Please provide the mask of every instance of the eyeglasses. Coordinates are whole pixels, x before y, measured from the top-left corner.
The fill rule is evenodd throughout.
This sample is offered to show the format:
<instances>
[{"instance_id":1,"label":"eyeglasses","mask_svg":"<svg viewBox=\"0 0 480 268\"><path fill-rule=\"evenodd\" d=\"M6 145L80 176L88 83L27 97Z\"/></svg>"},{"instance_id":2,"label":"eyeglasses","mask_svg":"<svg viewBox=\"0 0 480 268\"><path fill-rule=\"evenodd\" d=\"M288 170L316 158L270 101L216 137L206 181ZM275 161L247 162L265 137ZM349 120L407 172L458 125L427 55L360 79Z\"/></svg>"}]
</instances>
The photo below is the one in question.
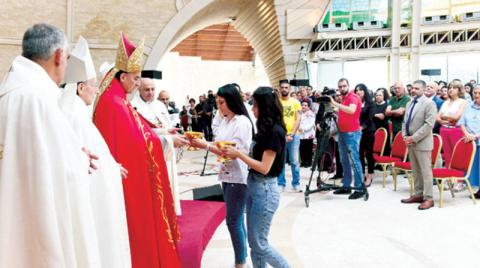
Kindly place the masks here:
<instances>
[{"instance_id":1,"label":"eyeglasses","mask_svg":"<svg viewBox=\"0 0 480 268\"><path fill-rule=\"evenodd\" d=\"M167 101L170 99L168 98L159 98L159 100L163 101Z\"/></svg>"}]
</instances>

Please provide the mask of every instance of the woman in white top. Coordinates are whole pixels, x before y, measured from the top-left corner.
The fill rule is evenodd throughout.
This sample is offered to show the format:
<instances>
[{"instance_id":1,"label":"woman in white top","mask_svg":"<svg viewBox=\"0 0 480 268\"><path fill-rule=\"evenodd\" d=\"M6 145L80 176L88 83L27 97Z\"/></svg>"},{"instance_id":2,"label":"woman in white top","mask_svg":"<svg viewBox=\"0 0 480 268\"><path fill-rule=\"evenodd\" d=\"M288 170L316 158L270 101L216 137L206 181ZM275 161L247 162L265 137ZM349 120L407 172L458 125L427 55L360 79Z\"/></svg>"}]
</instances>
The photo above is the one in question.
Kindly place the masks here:
<instances>
[{"instance_id":1,"label":"woman in white top","mask_svg":"<svg viewBox=\"0 0 480 268\"><path fill-rule=\"evenodd\" d=\"M300 158L302 167L310 167L312 163L312 157L313 141L315 137L315 115L310 108L310 103L304 100L301 104L302 110L301 119L299 128L300 144Z\"/></svg>"},{"instance_id":2,"label":"woman in white top","mask_svg":"<svg viewBox=\"0 0 480 268\"><path fill-rule=\"evenodd\" d=\"M459 81L454 80L448 84L448 99L443 104L437 116L436 121L441 125L440 132L443 142L443 158L445 161L445 166L448 167L450 162L454 147L457 141L461 139L463 136L461 129L456 125L458 120L460 119L468 102L464 98L464 91L463 84Z\"/></svg>"},{"instance_id":3,"label":"woman in white top","mask_svg":"<svg viewBox=\"0 0 480 268\"><path fill-rule=\"evenodd\" d=\"M247 254L246 241L246 230L244 222L244 214L248 192L247 187L248 166L238 158L234 160L228 160L220 164L219 182L221 181L224 194L224 198L226 206L226 221L230 234L235 255L235 267L245 267ZM216 100L218 107L218 112L224 116L216 130L215 141L227 141L236 143L236 148L243 152L248 153L253 139L253 125L249 117L240 93L233 84L228 84L218 89ZM200 139L192 139L192 146L206 149L222 157L222 150Z\"/></svg>"}]
</instances>

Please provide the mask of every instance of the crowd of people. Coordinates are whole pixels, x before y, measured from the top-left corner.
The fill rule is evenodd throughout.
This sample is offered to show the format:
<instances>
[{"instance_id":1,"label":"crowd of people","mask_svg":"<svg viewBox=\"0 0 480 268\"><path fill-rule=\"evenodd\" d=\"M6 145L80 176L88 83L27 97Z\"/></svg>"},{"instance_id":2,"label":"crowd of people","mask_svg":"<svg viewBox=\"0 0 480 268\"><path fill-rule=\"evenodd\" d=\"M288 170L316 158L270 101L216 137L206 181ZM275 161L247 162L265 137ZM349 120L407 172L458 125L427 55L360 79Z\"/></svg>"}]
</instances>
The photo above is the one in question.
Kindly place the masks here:
<instances>
[{"instance_id":1,"label":"crowd of people","mask_svg":"<svg viewBox=\"0 0 480 268\"><path fill-rule=\"evenodd\" d=\"M142 77L144 44L134 45L122 33L114 65L108 68L98 81L87 41L81 37L70 54L66 35L57 27L43 23L34 25L25 32L22 41L22 55L15 58L0 87L0 205L5 218L0 225L0 267L182 267L177 245L181 235L176 216L182 213L179 200L175 148L187 145L209 150L229 160L222 163L219 179L222 183L227 213L227 225L231 235L236 267L245 267L247 255L247 236L254 267L265 267L267 263L275 267L289 267L288 263L268 242L269 229L280 199L280 189L277 185L277 178L281 173L284 165L286 128L282 118L282 109L279 98L272 87L259 87L252 95L251 104L245 104L238 85L231 83L220 88L215 97L211 91L207 97L201 96L198 106L192 98L190 107L181 109L190 116L186 129L204 131L206 140L180 134L175 118L178 112L170 99L168 91L162 89L156 99L154 77ZM234 146L220 148L210 141L232 141ZM245 209L247 226L243 225Z\"/></svg>"},{"instance_id":2,"label":"crowd of people","mask_svg":"<svg viewBox=\"0 0 480 268\"><path fill-rule=\"evenodd\" d=\"M36 24L25 32L22 42L22 55L15 58L0 87L0 205L5 216L0 225L0 267L181 267L177 244L181 237L176 216L181 214L175 149L187 145L216 154L220 158L218 179L221 183L226 207L226 222L233 246L235 267L246 267L248 242L253 267L290 267L286 259L269 244L268 235L282 193L287 187L286 165L291 165L291 190L302 193L300 182L301 167L311 167L314 162L314 147L318 145L317 135L329 115L337 121L330 131L321 169L332 174L334 179L342 178L343 186L332 193L349 195L349 199L361 198L374 179L375 162L372 149L376 130L386 128L389 134L383 155L389 155L393 137L401 132L407 146L413 173L415 193L401 203L420 203L419 210L433 207L431 152L433 148L433 133L438 133L443 141L443 150L436 166L450 166L454 145L461 139L480 145L480 86L473 80L465 84L458 79L448 83L417 80L406 86L397 81L390 89L380 88L374 91L362 83L352 86L346 78L339 79L336 89L317 91L308 86L293 89L288 80L279 81L278 87L258 87L253 93L243 92L238 84L232 83L200 96L198 102L190 97L179 112L166 90L160 91L157 99L155 84L151 77L142 77L143 43L136 46L121 33L115 64L98 80L86 39L80 38L69 56L66 36L59 28L46 24ZM480 150L477 151L469 180L473 186L480 186ZM203 132L206 139L183 135L180 130ZM455 188L462 192L465 183L460 181ZM473 197L480 198L480 190Z\"/></svg>"}]
</instances>

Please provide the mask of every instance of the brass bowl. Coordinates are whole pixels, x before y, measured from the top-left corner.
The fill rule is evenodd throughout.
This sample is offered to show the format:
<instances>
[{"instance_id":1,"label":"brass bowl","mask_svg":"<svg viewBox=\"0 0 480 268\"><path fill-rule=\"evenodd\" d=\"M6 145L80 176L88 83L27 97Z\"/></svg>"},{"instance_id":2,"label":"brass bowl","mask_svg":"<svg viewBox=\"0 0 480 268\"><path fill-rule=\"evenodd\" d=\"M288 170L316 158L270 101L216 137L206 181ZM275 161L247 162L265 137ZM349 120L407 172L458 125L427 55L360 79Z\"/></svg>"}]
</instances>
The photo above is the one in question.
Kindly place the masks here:
<instances>
[{"instance_id":1,"label":"brass bowl","mask_svg":"<svg viewBox=\"0 0 480 268\"><path fill-rule=\"evenodd\" d=\"M234 147L236 146L236 142L226 141L216 141L215 143L216 147L220 149L224 149L229 146ZM218 162L223 163L227 163L233 160L226 156L219 156L217 159Z\"/></svg>"},{"instance_id":2,"label":"brass bowl","mask_svg":"<svg viewBox=\"0 0 480 268\"><path fill-rule=\"evenodd\" d=\"M185 131L185 136L190 139L200 139L204 137L204 134L202 132L188 131L186 133Z\"/></svg>"},{"instance_id":3,"label":"brass bowl","mask_svg":"<svg viewBox=\"0 0 480 268\"><path fill-rule=\"evenodd\" d=\"M226 141L216 141L215 144L219 149L223 149L229 146L234 147L236 146L236 142Z\"/></svg>"}]
</instances>

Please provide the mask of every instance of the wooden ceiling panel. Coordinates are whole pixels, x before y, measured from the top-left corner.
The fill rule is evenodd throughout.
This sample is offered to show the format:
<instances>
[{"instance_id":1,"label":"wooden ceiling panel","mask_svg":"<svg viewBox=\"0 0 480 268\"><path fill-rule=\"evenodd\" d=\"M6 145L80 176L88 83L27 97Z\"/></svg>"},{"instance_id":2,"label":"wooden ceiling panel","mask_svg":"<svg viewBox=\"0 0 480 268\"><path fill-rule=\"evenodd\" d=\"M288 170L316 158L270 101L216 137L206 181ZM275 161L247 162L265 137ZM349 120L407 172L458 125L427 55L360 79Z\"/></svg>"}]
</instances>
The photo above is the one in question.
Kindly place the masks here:
<instances>
[{"instance_id":1,"label":"wooden ceiling panel","mask_svg":"<svg viewBox=\"0 0 480 268\"><path fill-rule=\"evenodd\" d=\"M245 38L231 25L227 23L228 24L223 24L213 25L197 32L185 39L172 50L172 52L177 52L182 56L195 56L200 57L204 60L244 61L251 61L253 58L253 49Z\"/></svg>"}]
</instances>

